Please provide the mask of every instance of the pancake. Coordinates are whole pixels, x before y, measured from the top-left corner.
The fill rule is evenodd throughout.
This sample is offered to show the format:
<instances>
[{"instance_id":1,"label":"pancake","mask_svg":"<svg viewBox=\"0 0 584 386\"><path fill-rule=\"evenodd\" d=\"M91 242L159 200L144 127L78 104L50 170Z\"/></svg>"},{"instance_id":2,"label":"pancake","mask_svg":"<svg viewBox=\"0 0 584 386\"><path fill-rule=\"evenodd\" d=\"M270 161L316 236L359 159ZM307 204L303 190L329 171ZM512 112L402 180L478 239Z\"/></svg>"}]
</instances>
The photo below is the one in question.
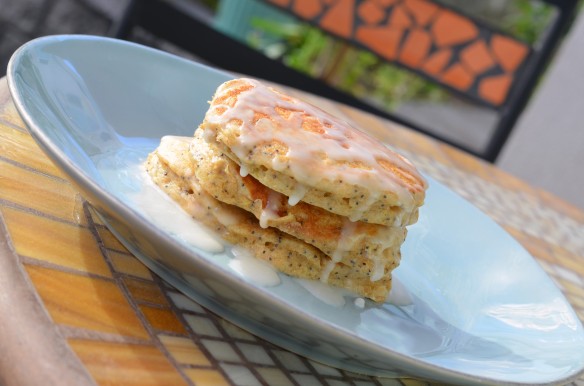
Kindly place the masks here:
<instances>
[{"instance_id":1,"label":"pancake","mask_svg":"<svg viewBox=\"0 0 584 386\"><path fill-rule=\"evenodd\" d=\"M222 152L262 184L290 198L293 203L302 201L355 221L366 222L390 226L405 226L415 222L425 196L426 182L409 161L346 123L307 103L285 95L254 80L248 79L236 79L225 83L218 88L211 102L204 121L200 126L207 142L215 142Z\"/></svg>"},{"instance_id":2,"label":"pancake","mask_svg":"<svg viewBox=\"0 0 584 386\"><path fill-rule=\"evenodd\" d=\"M192 165L195 175L203 190L222 202L237 206L252 213L257 219L262 227L274 227L303 241L314 246L329 256L336 256L346 265L373 266L372 281L385 274L385 265L396 267L400 258L399 249L406 236L406 229L402 227L391 227L361 222L352 223L346 218L301 201L292 206L287 197L263 185L251 175L241 176L240 167L231 159L221 152L215 143L205 141L202 130L197 130L190 145L194 161Z\"/></svg>"},{"instance_id":3,"label":"pancake","mask_svg":"<svg viewBox=\"0 0 584 386\"><path fill-rule=\"evenodd\" d=\"M205 191L195 176L189 146L192 139L177 137L163 137L160 145L148 158L145 164L146 171L157 185L195 219L207 226L228 242L248 249L257 257L270 263L278 270L291 276L313 280L318 280L325 277L328 284L347 289L357 294L379 302L385 300L391 287L391 271L395 266L385 266L384 275L379 280L371 281L372 267L365 268L332 261L331 257L315 247L274 227L262 228L253 214L238 207L221 202Z\"/></svg>"}]
</instances>

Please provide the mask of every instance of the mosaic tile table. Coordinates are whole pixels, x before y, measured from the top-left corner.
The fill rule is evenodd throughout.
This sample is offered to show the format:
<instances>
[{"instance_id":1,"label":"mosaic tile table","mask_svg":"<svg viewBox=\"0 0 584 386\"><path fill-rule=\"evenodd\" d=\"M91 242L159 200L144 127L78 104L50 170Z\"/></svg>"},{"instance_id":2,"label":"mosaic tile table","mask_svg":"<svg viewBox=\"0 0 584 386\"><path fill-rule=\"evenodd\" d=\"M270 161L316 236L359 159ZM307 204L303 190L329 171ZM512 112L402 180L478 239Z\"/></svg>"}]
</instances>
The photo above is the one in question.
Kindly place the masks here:
<instances>
[{"instance_id":1,"label":"mosaic tile table","mask_svg":"<svg viewBox=\"0 0 584 386\"><path fill-rule=\"evenodd\" d=\"M10 99L6 79L0 81L0 385L82 385L91 384L182 385L327 385L331 386L418 385L426 382L410 379L384 379L362 376L324 366L293 354L251 335L201 307L159 279L129 253L100 222L90 206L44 155L27 132ZM376 136L388 138L425 172L446 184L488 214L526 247L562 289L580 317L584 321L584 213L547 193L533 188L491 166L427 138L355 110L315 98L314 103L362 127L369 127ZM574 383L584 386L584 377Z\"/></svg>"}]
</instances>

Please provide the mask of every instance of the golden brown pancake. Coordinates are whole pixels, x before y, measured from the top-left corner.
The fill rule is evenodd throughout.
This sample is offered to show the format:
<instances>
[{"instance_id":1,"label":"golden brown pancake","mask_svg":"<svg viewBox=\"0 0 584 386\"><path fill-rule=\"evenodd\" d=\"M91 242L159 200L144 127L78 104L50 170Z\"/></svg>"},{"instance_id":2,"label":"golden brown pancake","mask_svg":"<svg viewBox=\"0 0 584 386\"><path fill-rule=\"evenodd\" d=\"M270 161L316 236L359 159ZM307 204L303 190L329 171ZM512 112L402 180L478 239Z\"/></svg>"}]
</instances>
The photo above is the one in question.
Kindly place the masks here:
<instances>
[{"instance_id":1,"label":"golden brown pancake","mask_svg":"<svg viewBox=\"0 0 584 386\"><path fill-rule=\"evenodd\" d=\"M371 282L371 268L356 267L342 263L331 264L331 258L317 248L275 228L262 228L255 217L249 212L235 206L218 201L204 190L194 175L189 148L190 139L175 137L164 137L156 151L150 154L145 164L146 170L156 184L194 218L215 231L228 242L247 248L257 257L270 263L278 270L292 276L314 280L319 280L325 270L331 269L327 283L339 287L344 288L375 301L384 301L391 287L391 277L389 273L394 267L387 266L385 274L381 279Z\"/></svg>"},{"instance_id":2,"label":"golden brown pancake","mask_svg":"<svg viewBox=\"0 0 584 386\"><path fill-rule=\"evenodd\" d=\"M409 161L363 133L309 104L282 94L252 79L236 79L222 84L216 92L201 127L208 142L215 142L222 152L264 185L291 198L293 202L302 201L352 220L392 226L402 226L414 223L425 196L426 182Z\"/></svg>"},{"instance_id":3,"label":"golden brown pancake","mask_svg":"<svg viewBox=\"0 0 584 386\"><path fill-rule=\"evenodd\" d=\"M377 273L374 277L384 274L384 265L397 266L400 257L399 250L407 232L404 227L389 227L376 224L360 222L351 223L347 218L327 211L321 208L300 201L295 205L290 205L287 197L263 185L251 175L241 176L239 166L222 152L215 144L206 141L199 129L190 145L194 161L192 165L195 175L203 190L222 202L234 205L253 213L263 227L274 227L316 247L330 257L336 253L342 240L344 247L340 261L350 265L379 267L372 270Z\"/></svg>"},{"instance_id":4,"label":"golden brown pancake","mask_svg":"<svg viewBox=\"0 0 584 386\"><path fill-rule=\"evenodd\" d=\"M419 208L423 203L427 186L425 180L408 160L356 129L309 104L282 94L252 79L237 79L225 83L217 89L205 118L193 138L165 137L156 151L149 156L146 167L154 182L196 219L213 229L228 242L247 248L258 258L268 261L277 269L292 276L321 281L344 288L376 301L384 301L391 287L391 272L400 263L400 248L406 236L406 226L416 222Z\"/></svg>"}]
</instances>

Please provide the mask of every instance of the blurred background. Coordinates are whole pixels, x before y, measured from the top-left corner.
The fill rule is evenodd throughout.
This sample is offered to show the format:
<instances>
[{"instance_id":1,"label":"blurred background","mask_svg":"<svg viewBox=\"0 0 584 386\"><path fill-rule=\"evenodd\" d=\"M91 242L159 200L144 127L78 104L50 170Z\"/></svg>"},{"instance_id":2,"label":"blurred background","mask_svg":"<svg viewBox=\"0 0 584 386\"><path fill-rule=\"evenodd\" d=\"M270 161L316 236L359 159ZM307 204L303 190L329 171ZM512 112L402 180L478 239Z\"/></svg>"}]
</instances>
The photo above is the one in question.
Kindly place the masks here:
<instances>
[{"instance_id":1,"label":"blurred background","mask_svg":"<svg viewBox=\"0 0 584 386\"><path fill-rule=\"evenodd\" d=\"M409 116L446 136L450 136L470 147L481 146L489 135L494 119L491 111L469 104L418 75L384 62L368 52L353 48L313 27L251 0L172 0L187 6L196 6L196 11L222 32L253 47L267 56L277 58L292 68L319 79L385 110ZM522 114L496 163L501 168L532 184L557 195L584 209L584 53L584 19L581 1L576 16L565 33L533 95ZM86 34L110 36L116 33L130 0L0 0L0 71L4 76L9 58L19 46L36 37L57 34ZM553 15L553 7L536 0L441 0L444 5L453 6L529 43L537 42ZM194 55L137 27L129 31L131 40L196 60Z\"/></svg>"}]
</instances>

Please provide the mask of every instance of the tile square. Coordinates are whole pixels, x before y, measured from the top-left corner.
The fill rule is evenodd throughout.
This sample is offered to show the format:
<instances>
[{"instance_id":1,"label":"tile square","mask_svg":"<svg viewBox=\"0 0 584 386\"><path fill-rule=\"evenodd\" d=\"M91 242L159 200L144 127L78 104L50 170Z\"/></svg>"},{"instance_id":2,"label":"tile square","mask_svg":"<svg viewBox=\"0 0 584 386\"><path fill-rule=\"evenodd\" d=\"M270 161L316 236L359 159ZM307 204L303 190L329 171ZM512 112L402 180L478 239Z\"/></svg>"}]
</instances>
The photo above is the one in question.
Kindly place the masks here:
<instances>
[{"instance_id":1,"label":"tile square","mask_svg":"<svg viewBox=\"0 0 584 386\"><path fill-rule=\"evenodd\" d=\"M159 286L155 283L151 281L141 280L135 279L131 277L124 277L122 280L131 295L136 301L145 302L156 304L163 306L167 306L169 305L163 293Z\"/></svg>"},{"instance_id":2,"label":"tile square","mask_svg":"<svg viewBox=\"0 0 584 386\"><path fill-rule=\"evenodd\" d=\"M256 369L260 375L265 381L268 385L289 386L294 386L293 382L289 379L283 371L278 368L263 367L259 367Z\"/></svg>"},{"instance_id":3,"label":"tile square","mask_svg":"<svg viewBox=\"0 0 584 386\"><path fill-rule=\"evenodd\" d=\"M219 320L221 326L227 333L231 337L235 339L245 340L250 341L256 341L258 340L255 336L232 323L222 319Z\"/></svg>"},{"instance_id":4,"label":"tile square","mask_svg":"<svg viewBox=\"0 0 584 386\"><path fill-rule=\"evenodd\" d=\"M113 266L115 271L125 274L133 276L144 279L152 280L152 276L148 268L132 255L127 253L122 253L109 250L107 253Z\"/></svg>"},{"instance_id":5,"label":"tile square","mask_svg":"<svg viewBox=\"0 0 584 386\"><path fill-rule=\"evenodd\" d=\"M178 308L184 310L199 313L205 313L204 308L195 302L191 299L180 293L176 292L167 292L167 294L171 300L174 305Z\"/></svg>"},{"instance_id":6,"label":"tile square","mask_svg":"<svg viewBox=\"0 0 584 386\"><path fill-rule=\"evenodd\" d=\"M306 366L302 361L299 356L290 352L280 350L276 349L273 349L272 352L278 359L287 370L308 373L310 372Z\"/></svg>"},{"instance_id":7,"label":"tile square","mask_svg":"<svg viewBox=\"0 0 584 386\"><path fill-rule=\"evenodd\" d=\"M246 367L237 365L225 364L221 364L221 366L227 375L235 385L240 386L262 386L260 382L254 374Z\"/></svg>"},{"instance_id":8,"label":"tile square","mask_svg":"<svg viewBox=\"0 0 584 386\"><path fill-rule=\"evenodd\" d=\"M3 146L2 156L6 158L23 164L48 176L54 176L65 180L65 175L46 157L33 139L27 132L8 127L4 125L0 133L0 143L9 144L9 146ZM19 113L13 112L16 118Z\"/></svg>"},{"instance_id":9,"label":"tile square","mask_svg":"<svg viewBox=\"0 0 584 386\"><path fill-rule=\"evenodd\" d=\"M209 352L214 359L218 361L224 361L240 363L242 362L240 357L229 343L221 341L207 339L203 339L201 342Z\"/></svg>"},{"instance_id":10,"label":"tile square","mask_svg":"<svg viewBox=\"0 0 584 386\"><path fill-rule=\"evenodd\" d=\"M149 336L136 314L121 291L114 282L92 277L88 277L64 272L32 265L24 265L28 274L52 319L55 323L90 330L148 340Z\"/></svg>"},{"instance_id":11,"label":"tile square","mask_svg":"<svg viewBox=\"0 0 584 386\"><path fill-rule=\"evenodd\" d=\"M64 180L22 168L4 161L0 160L0 198L18 205L24 207L73 223L86 225L87 222L83 213L82 202L79 201L78 194L71 184Z\"/></svg>"},{"instance_id":12,"label":"tile square","mask_svg":"<svg viewBox=\"0 0 584 386\"><path fill-rule=\"evenodd\" d=\"M152 327L158 330L167 332L171 332L179 334L186 334L186 330L177 317L170 309L165 308L161 309L145 305L139 305L139 307L146 319Z\"/></svg>"},{"instance_id":13,"label":"tile square","mask_svg":"<svg viewBox=\"0 0 584 386\"><path fill-rule=\"evenodd\" d=\"M101 385L134 385L138 386L161 385L187 385L177 368L174 368L162 352L153 346L148 345L126 344L82 340L78 339L69 339L68 342L70 346L84 364L97 383Z\"/></svg>"},{"instance_id":14,"label":"tile square","mask_svg":"<svg viewBox=\"0 0 584 386\"><path fill-rule=\"evenodd\" d=\"M97 226L96 228L101 239L105 247L111 250L123 252L130 254L130 253L112 233L105 227Z\"/></svg>"},{"instance_id":15,"label":"tile square","mask_svg":"<svg viewBox=\"0 0 584 386\"><path fill-rule=\"evenodd\" d=\"M315 369L318 374L326 376L342 376L341 372L337 369L317 362L311 361L310 362L310 363L314 369Z\"/></svg>"},{"instance_id":16,"label":"tile square","mask_svg":"<svg viewBox=\"0 0 584 386\"><path fill-rule=\"evenodd\" d=\"M166 349L177 362L182 365L205 366L210 367L211 364L206 356L196 344L190 338L179 337L160 334L158 337Z\"/></svg>"},{"instance_id":17,"label":"tile square","mask_svg":"<svg viewBox=\"0 0 584 386\"><path fill-rule=\"evenodd\" d=\"M246 359L250 362L263 365L274 365L274 362L266 351L262 346L255 344L251 344L247 343L237 342L236 344L239 349L243 354Z\"/></svg>"},{"instance_id":18,"label":"tile square","mask_svg":"<svg viewBox=\"0 0 584 386\"><path fill-rule=\"evenodd\" d=\"M207 317L203 316L189 315L183 315L186 321L196 335L203 336L208 336L218 338L223 338L223 336L211 319Z\"/></svg>"},{"instance_id":19,"label":"tile square","mask_svg":"<svg viewBox=\"0 0 584 386\"><path fill-rule=\"evenodd\" d=\"M231 386L231 384L224 376L220 371L208 369L194 369L183 369L183 371L188 378L193 382L195 386L204 386L208 385L217 386Z\"/></svg>"},{"instance_id":20,"label":"tile square","mask_svg":"<svg viewBox=\"0 0 584 386\"><path fill-rule=\"evenodd\" d=\"M11 208L3 208L2 212L17 253L29 257L76 270L106 277L113 277L105 261L96 240L89 230L75 225L64 223Z\"/></svg>"}]
</instances>

